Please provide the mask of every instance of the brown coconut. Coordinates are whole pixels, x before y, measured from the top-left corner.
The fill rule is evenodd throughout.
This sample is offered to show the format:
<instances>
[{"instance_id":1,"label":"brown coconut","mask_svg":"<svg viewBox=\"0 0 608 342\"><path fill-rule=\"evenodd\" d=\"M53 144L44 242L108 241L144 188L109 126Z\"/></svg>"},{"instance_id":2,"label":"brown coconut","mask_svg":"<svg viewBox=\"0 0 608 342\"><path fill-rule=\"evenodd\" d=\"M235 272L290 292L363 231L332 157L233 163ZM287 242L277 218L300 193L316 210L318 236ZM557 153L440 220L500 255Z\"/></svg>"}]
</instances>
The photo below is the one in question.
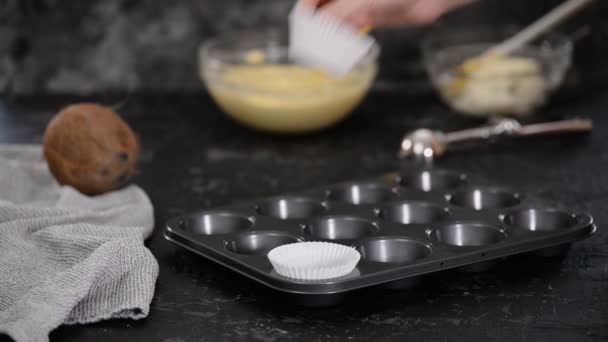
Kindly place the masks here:
<instances>
[{"instance_id":1,"label":"brown coconut","mask_svg":"<svg viewBox=\"0 0 608 342\"><path fill-rule=\"evenodd\" d=\"M111 108L91 103L82 103L68 106L62 110L51 120L46 129L43 142L44 148L44 154L51 172L59 183L72 186L81 192L90 195L96 195L116 189L124 185L136 172L136 165L139 155L139 145L137 137L128 125Z\"/></svg>"}]
</instances>

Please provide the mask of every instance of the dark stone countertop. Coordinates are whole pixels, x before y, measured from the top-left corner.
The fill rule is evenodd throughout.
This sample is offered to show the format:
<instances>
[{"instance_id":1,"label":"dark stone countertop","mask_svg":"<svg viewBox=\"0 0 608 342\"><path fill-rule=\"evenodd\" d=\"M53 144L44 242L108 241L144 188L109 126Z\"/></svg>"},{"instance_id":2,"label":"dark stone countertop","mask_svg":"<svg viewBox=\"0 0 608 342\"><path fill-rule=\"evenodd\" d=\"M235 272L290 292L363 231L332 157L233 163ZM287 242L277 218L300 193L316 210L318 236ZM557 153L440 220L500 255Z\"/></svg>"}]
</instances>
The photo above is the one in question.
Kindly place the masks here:
<instances>
[{"instance_id":1,"label":"dark stone countertop","mask_svg":"<svg viewBox=\"0 0 608 342\"><path fill-rule=\"evenodd\" d=\"M161 236L165 219L180 213L273 194L383 173L398 168L395 153L403 132L422 126L452 129L474 124L445 111L434 98L415 98L393 94L372 94L354 116L341 126L322 133L303 137L276 137L259 134L237 126L224 117L204 94L181 95L155 94L129 96L119 110L140 135L143 143L141 173L135 181L148 192L155 206L156 230L148 245L160 264L160 274L149 318L140 321L118 320L83 326L61 327L51 335L51 341L160 341L169 342L230 340L241 341L417 340L434 341L594 341L608 339L608 236L606 232L608 189L608 118L605 114L608 93L600 92L555 103L547 111L554 114L582 114L591 116L597 125L594 134L587 138L546 138L466 150L445 159L441 164L486 176L592 213L600 230L591 238L576 244L564 260L533 260L522 257L509 259L490 272L472 275L449 271L429 277L422 288L407 292L360 290L341 306L322 309L307 309L291 306L274 292L191 253L174 248ZM10 99L0 105L0 143L39 143L47 120L57 109L73 101L94 100L109 104L119 102L120 96L101 95L90 98L42 95Z\"/></svg>"}]
</instances>

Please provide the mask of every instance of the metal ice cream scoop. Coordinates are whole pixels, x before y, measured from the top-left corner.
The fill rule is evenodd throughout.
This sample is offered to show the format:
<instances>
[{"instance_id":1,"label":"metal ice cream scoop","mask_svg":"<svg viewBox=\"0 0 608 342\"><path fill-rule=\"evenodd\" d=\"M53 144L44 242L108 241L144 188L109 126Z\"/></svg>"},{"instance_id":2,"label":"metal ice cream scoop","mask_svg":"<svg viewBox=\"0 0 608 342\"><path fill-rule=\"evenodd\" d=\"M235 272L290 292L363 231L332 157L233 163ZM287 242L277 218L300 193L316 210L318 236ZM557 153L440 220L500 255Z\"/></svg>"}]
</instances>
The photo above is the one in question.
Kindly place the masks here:
<instances>
[{"instance_id":1,"label":"metal ice cream scoop","mask_svg":"<svg viewBox=\"0 0 608 342\"><path fill-rule=\"evenodd\" d=\"M417 161L432 162L433 159L442 155L455 143L479 140L489 140L500 137L521 137L549 134L584 133L592 131L592 120L583 118L526 125L522 125L517 121L513 119L502 119L492 125L482 127L451 132L446 132L434 131L427 129L419 129L408 134L403 138L399 155L402 158L413 159Z\"/></svg>"}]
</instances>

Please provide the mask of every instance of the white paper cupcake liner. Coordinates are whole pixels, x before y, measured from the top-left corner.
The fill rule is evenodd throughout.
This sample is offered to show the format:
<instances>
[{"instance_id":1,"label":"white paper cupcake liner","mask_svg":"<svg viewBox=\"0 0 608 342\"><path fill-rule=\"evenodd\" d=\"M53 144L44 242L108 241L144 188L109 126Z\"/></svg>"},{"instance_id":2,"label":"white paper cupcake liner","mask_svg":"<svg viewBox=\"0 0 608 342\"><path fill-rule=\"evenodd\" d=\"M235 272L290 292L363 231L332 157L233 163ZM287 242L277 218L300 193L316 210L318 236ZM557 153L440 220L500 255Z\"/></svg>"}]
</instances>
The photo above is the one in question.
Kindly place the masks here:
<instances>
[{"instance_id":1,"label":"white paper cupcake liner","mask_svg":"<svg viewBox=\"0 0 608 342\"><path fill-rule=\"evenodd\" d=\"M268 253L268 257L276 272L283 276L296 279L307 280L319 280L336 278L347 275L353 271L360 259L360 254L353 248L333 243L323 242L300 242L276 247Z\"/></svg>"}]
</instances>

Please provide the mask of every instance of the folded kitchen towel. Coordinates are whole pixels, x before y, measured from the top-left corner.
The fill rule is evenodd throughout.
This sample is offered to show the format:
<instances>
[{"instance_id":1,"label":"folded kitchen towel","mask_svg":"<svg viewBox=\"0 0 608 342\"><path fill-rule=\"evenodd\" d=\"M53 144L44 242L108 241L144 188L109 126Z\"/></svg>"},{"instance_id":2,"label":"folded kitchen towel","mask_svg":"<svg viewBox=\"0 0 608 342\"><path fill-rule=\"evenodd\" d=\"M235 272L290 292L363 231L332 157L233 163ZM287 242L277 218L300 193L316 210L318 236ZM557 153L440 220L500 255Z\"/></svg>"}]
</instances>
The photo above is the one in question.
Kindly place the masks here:
<instances>
[{"instance_id":1,"label":"folded kitchen towel","mask_svg":"<svg viewBox=\"0 0 608 342\"><path fill-rule=\"evenodd\" d=\"M133 186L101 196L88 197L72 188L58 185L47 169L40 146L18 145L0 145L0 334L7 334L19 342L48 341L48 334L55 328L63 324L89 323L112 318L142 318L147 316L158 272L158 265L152 254L144 245L144 241L153 231L153 208L147 196L140 188Z\"/></svg>"}]
</instances>

